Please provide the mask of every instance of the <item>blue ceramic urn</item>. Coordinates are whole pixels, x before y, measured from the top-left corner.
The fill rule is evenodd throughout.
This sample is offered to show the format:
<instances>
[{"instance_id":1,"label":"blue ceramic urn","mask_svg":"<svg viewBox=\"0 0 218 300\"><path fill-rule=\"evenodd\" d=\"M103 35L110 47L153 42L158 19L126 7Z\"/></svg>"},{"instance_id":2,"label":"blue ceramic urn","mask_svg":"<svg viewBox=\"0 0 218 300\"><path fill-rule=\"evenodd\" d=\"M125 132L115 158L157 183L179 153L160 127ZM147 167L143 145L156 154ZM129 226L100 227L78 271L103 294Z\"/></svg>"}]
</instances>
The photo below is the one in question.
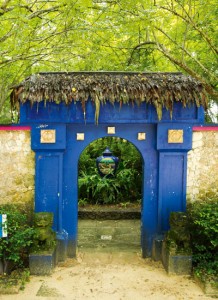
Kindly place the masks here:
<instances>
[{"instance_id":1,"label":"blue ceramic urn","mask_svg":"<svg viewBox=\"0 0 218 300\"><path fill-rule=\"evenodd\" d=\"M96 159L96 163L99 174L103 177L105 176L110 177L114 176L118 166L119 158L114 156L113 155L109 148L107 147L102 154L102 156L101 156Z\"/></svg>"}]
</instances>

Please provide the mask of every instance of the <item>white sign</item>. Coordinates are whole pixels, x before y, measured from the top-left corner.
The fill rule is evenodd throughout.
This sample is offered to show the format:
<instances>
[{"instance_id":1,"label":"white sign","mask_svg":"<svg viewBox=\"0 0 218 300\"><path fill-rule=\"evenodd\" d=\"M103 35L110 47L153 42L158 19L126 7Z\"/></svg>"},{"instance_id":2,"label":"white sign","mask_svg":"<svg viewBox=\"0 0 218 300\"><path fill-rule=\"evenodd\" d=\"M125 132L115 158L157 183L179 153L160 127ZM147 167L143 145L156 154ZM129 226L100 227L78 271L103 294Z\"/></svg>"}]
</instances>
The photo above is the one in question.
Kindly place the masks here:
<instances>
[{"instance_id":1,"label":"white sign","mask_svg":"<svg viewBox=\"0 0 218 300\"><path fill-rule=\"evenodd\" d=\"M0 214L0 238L3 237L7 237L7 223L6 225L7 220L7 216L6 214L2 214L1 216Z\"/></svg>"},{"instance_id":2,"label":"white sign","mask_svg":"<svg viewBox=\"0 0 218 300\"><path fill-rule=\"evenodd\" d=\"M110 235L101 235L101 240L112 240L112 236Z\"/></svg>"}]
</instances>

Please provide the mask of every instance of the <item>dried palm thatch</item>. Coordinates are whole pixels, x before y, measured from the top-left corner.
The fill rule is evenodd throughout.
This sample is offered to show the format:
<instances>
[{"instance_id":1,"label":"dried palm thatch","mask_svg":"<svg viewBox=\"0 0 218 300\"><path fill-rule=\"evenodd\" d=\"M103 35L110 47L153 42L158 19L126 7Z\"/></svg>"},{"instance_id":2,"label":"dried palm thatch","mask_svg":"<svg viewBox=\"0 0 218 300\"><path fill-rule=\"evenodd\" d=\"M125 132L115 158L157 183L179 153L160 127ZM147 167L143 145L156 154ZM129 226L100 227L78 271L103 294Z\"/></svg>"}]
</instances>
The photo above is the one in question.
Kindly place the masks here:
<instances>
[{"instance_id":1,"label":"dried palm thatch","mask_svg":"<svg viewBox=\"0 0 218 300\"><path fill-rule=\"evenodd\" d=\"M16 107L18 103L24 103L29 100L32 104L43 101L59 103L62 102L69 104L74 101L81 101L85 113L85 102L89 99L95 103L96 108L95 119L98 123L100 104L109 101L110 103L119 102L121 106L126 103L135 103L139 104L143 102L149 103L155 106L159 121L162 117L162 109L165 108L169 110L172 116L173 106L174 102L181 102L184 107L192 104L201 105L205 108L207 107L207 98L202 84L192 77L184 75L180 73L146 73L124 72L59 72L57 73L40 73L29 77L13 89L11 96L12 108Z\"/></svg>"}]
</instances>

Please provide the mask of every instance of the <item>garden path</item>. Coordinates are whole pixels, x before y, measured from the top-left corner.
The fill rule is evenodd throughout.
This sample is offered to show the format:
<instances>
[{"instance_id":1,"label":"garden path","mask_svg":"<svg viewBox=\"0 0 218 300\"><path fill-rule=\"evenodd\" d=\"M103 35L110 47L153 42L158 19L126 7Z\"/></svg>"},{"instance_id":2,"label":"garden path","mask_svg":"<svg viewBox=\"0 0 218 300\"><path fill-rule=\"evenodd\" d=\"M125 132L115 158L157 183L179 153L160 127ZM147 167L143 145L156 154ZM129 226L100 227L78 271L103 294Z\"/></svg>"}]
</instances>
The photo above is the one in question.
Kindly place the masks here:
<instances>
[{"instance_id":1,"label":"garden path","mask_svg":"<svg viewBox=\"0 0 218 300\"><path fill-rule=\"evenodd\" d=\"M167 275L160 262L155 262L150 259L142 259L139 253L107 253L79 252L76 259L68 259L57 267L51 276L32 276L24 291L20 291L18 295L0 295L0 300L53 300L57 299L76 300L88 300L92 299L99 300L181 300L211 300L214 298L206 297L200 288L194 282L191 277L181 276Z\"/></svg>"}]
</instances>

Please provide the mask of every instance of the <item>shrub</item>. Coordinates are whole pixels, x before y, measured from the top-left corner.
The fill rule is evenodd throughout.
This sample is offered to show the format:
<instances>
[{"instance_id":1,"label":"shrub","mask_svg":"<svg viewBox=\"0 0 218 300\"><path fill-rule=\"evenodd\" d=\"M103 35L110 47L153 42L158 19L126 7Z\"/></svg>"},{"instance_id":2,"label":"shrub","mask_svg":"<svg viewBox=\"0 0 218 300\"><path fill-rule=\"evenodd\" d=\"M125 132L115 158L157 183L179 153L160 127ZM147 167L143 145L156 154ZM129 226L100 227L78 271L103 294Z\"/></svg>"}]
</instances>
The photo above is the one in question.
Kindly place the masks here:
<instances>
[{"instance_id":1,"label":"shrub","mask_svg":"<svg viewBox=\"0 0 218 300\"><path fill-rule=\"evenodd\" d=\"M188 214L190 221L190 229L192 245L193 257L193 262L196 274L203 279L205 277L218 278L218 198L216 194L213 197L202 200L200 200L189 205L188 210Z\"/></svg>"},{"instance_id":2,"label":"shrub","mask_svg":"<svg viewBox=\"0 0 218 300\"><path fill-rule=\"evenodd\" d=\"M141 198L142 172L142 161L140 153L137 150L132 144L120 138L110 137L99 139L90 144L83 152L79 161L79 178L78 182L79 188L79 203L96 204L113 204L129 202L138 202ZM119 157L119 165L115 176L110 178L106 176L102 178L98 173L96 165L96 158L101 155L107 146L108 146L113 153L113 155Z\"/></svg>"},{"instance_id":3,"label":"shrub","mask_svg":"<svg viewBox=\"0 0 218 300\"><path fill-rule=\"evenodd\" d=\"M113 204L119 202L118 199L120 184L115 178L108 178L106 177L102 178L97 174L92 175L84 174L84 176L79 179L79 186L81 194L83 192L86 197L85 198L86 199L87 199L86 203L93 204ZM83 200L84 201L84 197Z\"/></svg>"},{"instance_id":4,"label":"shrub","mask_svg":"<svg viewBox=\"0 0 218 300\"><path fill-rule=\"evenodd\" d=\"M3 272L7 274L16 269L24 267L28 257L28 252L32 244L32 240L34 232L34 230L28 223L28 219L29 217L28 212L19 208L14 205L0 205L0 214L7 214L7 227L8 237L4 238L1 238L0 243L0 261L3 265Z\"/></svg>"}]
</instances>

